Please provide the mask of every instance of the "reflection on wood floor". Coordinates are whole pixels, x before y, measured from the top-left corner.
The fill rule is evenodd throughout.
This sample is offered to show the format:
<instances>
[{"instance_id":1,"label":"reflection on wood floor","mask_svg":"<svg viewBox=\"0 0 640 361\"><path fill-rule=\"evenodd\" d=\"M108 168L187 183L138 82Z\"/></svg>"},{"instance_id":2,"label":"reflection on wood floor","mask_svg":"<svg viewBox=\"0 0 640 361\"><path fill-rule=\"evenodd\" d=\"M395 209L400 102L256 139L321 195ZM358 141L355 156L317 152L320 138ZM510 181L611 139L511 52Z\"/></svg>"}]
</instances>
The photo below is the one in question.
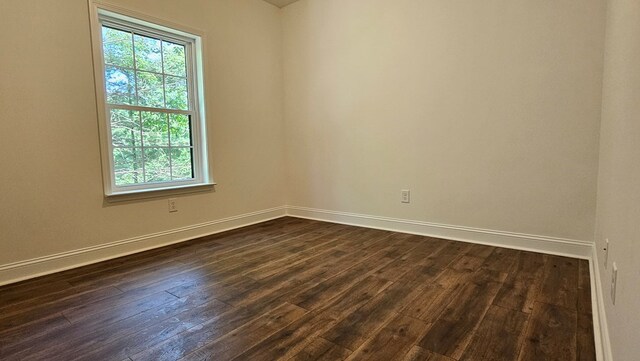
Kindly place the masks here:
<instances>
[{"instance_id":1,"label":"reflection on wood floor","mask_svg":"<svg viewBox=\"0 0 640 361\"><path fill-rule=\"evenodd\" d=\"M11 285L0 288L0 359L5 360L311 360L474 360L595 360L593 338L588 261L364 228L291 218L283 218L228 232Z\"/></svg>"}]
</instances>

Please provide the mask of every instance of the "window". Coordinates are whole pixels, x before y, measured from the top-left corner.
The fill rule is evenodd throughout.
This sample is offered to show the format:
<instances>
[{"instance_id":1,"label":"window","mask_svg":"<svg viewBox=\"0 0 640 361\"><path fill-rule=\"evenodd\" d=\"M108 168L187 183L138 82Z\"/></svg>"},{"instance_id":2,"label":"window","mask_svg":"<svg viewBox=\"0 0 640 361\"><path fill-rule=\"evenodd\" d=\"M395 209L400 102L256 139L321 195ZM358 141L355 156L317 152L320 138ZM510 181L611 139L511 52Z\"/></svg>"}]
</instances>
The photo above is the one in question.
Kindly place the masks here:
<instances>
[{"instance_id":1,"label":"window","mask_svg":"<svg viewBox=\"0 0 640 361\"><path fill-rule=\"evenodd\" d=\"M101 116L101 134L105 191L107 195L115 195L194 186L210 184L206 156L205 126L204 117L200 36L111 11L96 5L93 29L97 92Z\"/></svg>"}]
</instances>

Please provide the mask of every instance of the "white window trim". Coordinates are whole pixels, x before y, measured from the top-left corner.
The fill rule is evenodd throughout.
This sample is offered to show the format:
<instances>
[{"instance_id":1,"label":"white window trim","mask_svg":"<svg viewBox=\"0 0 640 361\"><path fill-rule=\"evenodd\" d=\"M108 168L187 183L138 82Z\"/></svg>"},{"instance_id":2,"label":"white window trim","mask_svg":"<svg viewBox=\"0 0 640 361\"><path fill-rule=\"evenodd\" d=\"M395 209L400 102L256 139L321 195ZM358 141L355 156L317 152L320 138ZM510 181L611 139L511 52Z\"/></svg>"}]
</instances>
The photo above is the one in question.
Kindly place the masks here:
<instances>
[{"instance_id":1,"label":"white window trim","mask_svg":"<svg viewBox=\"0 0 640 361\"><path fill-rule=\"evenodd\" d=\"M202 59L204 34L200 31L140 13L95 0L88 0L90 11L91 35L92 43L96 97L97 104L104 193L106 197L135 196L148 197L150 193L166 194L174 190L179 193L192 188L198 190L203 187L210 187L214 185L208 159L205 113L204 84L204 64ZM187 57L192 59L193 63L187 66L187 75L190 79L189 100L193 115L192 123L193 131L193 149L194 179L183 181L151 183L119 187L115 183L113 168L112 145L109 122L107 115L108 107L106 100L103 51L102 44L102 19L106 22L113 24L120 24L145 34L150 30L176 42L187 45L186 52L193 52Z\"/></svg>"}]
</instances>

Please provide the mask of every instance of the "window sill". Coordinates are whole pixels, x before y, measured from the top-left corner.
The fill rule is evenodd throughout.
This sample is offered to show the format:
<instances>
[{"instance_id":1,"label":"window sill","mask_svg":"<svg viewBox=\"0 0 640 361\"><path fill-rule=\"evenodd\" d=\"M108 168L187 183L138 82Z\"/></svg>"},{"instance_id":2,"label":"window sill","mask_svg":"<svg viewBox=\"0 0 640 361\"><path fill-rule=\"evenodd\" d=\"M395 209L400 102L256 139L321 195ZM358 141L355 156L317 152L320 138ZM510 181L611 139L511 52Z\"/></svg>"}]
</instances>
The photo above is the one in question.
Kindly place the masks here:
<instances>
[{"instance_id":1,"label":"window sill","mask_svg":"<svg viewBox=\"0 0 640 361\"><path fill-rule=\"evenodd\" d=\"M167 188L163 188L143 190L138 190L127 192L122 192L111 194L105 194L105 200L109 203L114 203L146 199L167 197L168 196L215 191L215 187L216 183L207 183L205 184L197 184Z\"/></svg>"}]
</instances>

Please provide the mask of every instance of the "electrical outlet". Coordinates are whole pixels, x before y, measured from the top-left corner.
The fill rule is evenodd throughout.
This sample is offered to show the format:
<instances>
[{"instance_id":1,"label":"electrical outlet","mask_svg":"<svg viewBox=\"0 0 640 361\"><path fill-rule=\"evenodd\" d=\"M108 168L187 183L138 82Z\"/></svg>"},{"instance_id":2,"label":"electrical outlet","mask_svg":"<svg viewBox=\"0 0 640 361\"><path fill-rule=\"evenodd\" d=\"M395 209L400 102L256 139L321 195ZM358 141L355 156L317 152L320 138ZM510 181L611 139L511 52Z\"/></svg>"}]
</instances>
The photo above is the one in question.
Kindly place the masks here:
<instances>
[{"instance_id":1,"label":"electrical outlet","mask_svg":"<svg viewBox=\"0 0 640 361\"><path fill-rule=\"evenodd\" d=\"M608 264L608 258L610 246L609 241L608 239L605 239L605 244L604 253L605 251L604 258L604 267L606 271Z\"/></svg>"},{"instance_id":2,"label":"electrical outlet","mask_svg":"<svg viewBox=\"0 0 640 361\"><path fill-rule=\"evenodd\" d=\"M613 262L612 267L611 289L611 296L612 302L615 306L616 295L617 281L617 270L618 272L617 266L615 262Z\"/></svg>"},{"instance_id":3,"label":"electrical outlet","mask_svg":"<svg viewBox=\"0 0 640 361\"><path fill-rule=\"evenodd\" d=\"M169 213L179 212L178 211L177 204L177 200L174 198L168 200L168 209Z\"/></svg>"},{"instance_id":4,"label":"electrical outlet","mask_svg":"<svg viewBox=\"0 0 640 361\"><path fill-rule=\"evenodd\" d=\"M401 193L401 202L404 203L410 203L410 190L402 190Z\"/></svg>"}]
</instances>

